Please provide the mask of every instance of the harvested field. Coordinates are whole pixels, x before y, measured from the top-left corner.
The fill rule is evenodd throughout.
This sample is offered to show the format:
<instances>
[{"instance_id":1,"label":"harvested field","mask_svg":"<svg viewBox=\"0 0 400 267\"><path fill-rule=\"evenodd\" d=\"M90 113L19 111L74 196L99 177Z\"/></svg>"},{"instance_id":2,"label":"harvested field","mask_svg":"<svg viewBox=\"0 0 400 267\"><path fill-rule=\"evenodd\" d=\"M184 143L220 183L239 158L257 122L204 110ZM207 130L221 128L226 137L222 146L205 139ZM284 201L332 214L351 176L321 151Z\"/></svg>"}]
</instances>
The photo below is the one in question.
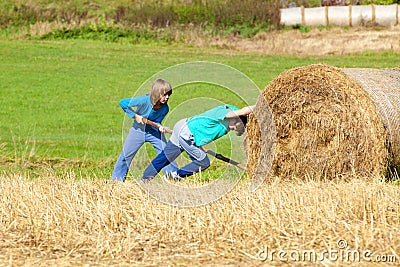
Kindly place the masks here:
<instances>
[{"instance_id":1,"label":"harvested field","mask_svg":"<svg viewBox=\"0 0 400 267\"><path fill-rule=\"evenodd\" d=\"M262 148L276 146L270 178L277 176L281 178L298 177L311 177L318 179L350 178L354 176L364 176L373 177L384 176L395 167L400 166L400 140L399 136L400 118L400 71L395 69L380 70L376 69L341 69L326 65L317 64L308 66L291 69L282 73L266 87L256 106L255 115L250 121L248 128L249 148L250 153L248 165L250 174L265 172L263 162L256 170L260 157ZM265 110L271 109L276 130L276 144L267 138L262 139L258 126L258 118L265 120ZM263 131L269 131L273 125L260 122Z\"/></svg>"},{"instance_id":2,"label":"harvested field","mask_svg":"<svg viewBox=\"0 0 400 267\"><path fill-rule=\"evenodd\" d=\"M276 255L263 260L258 258L260 251L314 251L320 261L324 250L362 253L367 250L373 252L368 259L324 258L323 265L342 266L350 262L360 267L384 255L388 266L399 261L400 241L400 218L399 187L382 183L378 179L371 181L356 179L350 182L288 181L280 180L263 186L253 194L248 191L246 182L242 182L231 192L218 201L202 207L186 209L165 205L150 197L134 183L115 184L87 177L80 179L73 173L65 173L63 177L55 176L50 172L48 176L38 179L23 178L19 175L3 173L0 177L1 200L0 205L0 265L15 266L126 266L139 265L154 266L183 265L202 266L206 265L219 266L259 265L263 263L268 266L283 264ZM287 262L299 265L310 265L313 259L293 258ZM347 247L339 248L339 241L347 243Z\"/></svg>"},{"instance_id":3,"label":"harvested field","mask_svg":"<svg viewBox=\"0 0 400 267\"><path fill-rule=\"evenodd\" d=\"M358 27L347 29L340 28L324 29L313 28L308 32L293 31L273 32L268 33L262 32L250 39L242 38L239 36L231 36L227 38L207 38L203 39L196 37L192 42L189 38L187 42L197 46L216 46L244 52L250 52L266 54L318 55L341 55L371 51L379 52L384 51L389 51L400 52L400 25L388 28L375 28Z\"/></svg>"}]
</instances>

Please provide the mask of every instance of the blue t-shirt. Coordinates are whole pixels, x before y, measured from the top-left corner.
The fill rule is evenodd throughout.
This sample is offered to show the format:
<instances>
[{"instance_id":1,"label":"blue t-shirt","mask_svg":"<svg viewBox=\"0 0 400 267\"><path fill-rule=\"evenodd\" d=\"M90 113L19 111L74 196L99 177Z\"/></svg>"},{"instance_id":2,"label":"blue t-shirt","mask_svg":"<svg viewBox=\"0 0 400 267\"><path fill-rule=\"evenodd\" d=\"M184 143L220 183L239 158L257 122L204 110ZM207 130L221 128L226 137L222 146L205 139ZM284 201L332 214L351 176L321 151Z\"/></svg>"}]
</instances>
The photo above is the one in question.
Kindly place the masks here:
<instances>
[{"instance_id":1,"label":"blue t-shirt","mask_svg":"<svg viewBox=\"0 0 400 267\"><path fill-rule=\"evenodd\" d=\"M145 95L143 96L139 96L132 98L128 98L120 100L120 105L129 118L134 118L135 114L141 115L143 117L148 119L161 125L161 123L164 118L169 111L169 108L167 104L163 104L158 110L153 110L149 95ZM148 125L144 125L140 124L134 120L133 127L137 129L140 128L149 133L157 136L161 135L158 129L152 126Z\"/></svg>"},{"instance_id":2,"label":"blue t-shirt","mask_svg":"<svg viewBox=\"0 0 400 267\"><path fill-rule=\"evenodd\" d=\"M239 109L231 105L222 105L214 108L203 113L192 117L188 119L187 125L193 135L195 142L196 146L202 146L207 144L221 137L226 134L229 130L229 121L231 120L224 117L232 110L237 110Z\"/></svg>"}]
</instances>

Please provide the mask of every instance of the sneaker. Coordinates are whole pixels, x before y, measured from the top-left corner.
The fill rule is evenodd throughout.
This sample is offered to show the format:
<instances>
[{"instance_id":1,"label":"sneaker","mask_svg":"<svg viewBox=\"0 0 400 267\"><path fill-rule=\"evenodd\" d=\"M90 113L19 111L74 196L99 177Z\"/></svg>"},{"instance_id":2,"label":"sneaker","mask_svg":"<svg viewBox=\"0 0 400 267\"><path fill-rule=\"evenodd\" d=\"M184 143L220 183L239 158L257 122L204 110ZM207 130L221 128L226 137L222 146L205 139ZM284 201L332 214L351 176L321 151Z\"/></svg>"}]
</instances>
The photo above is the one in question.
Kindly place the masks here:
<instances>
[{"instance_id":1,"label":"sneaker","mask_svg":"<svg viewBox=\"0 0 400 267\"><path fill-rule=\"evenodd\" d=\"M176 173L178 172L174 171L169 173L168 173L165 175L163 177L165 181L173 180L176 181L180 181L183 179Z\"/></svg>"}]
</instances>

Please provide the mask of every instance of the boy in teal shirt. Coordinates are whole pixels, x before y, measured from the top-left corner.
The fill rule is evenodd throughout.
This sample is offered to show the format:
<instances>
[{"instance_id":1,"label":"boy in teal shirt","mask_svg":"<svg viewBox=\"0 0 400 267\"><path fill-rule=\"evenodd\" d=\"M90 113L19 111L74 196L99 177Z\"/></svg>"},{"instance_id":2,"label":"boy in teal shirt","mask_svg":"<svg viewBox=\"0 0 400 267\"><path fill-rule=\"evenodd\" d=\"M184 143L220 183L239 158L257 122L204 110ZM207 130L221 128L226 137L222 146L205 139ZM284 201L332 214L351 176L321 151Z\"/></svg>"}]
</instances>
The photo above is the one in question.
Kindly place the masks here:
<instances>
[{"instance_id":1,"label":"boy in teal shirt","mask_svg":"<svg viewBox=\"0 0 400 267\"><path fill-rule=\"evenodd\" d=\"M252 112L254 106L249 106L239 109L231 105L223 105L214 108L203 113L187 119L183 119L177 122L174 127L172 136L161 153L154 159L146 169L143 174L142 181L148 181L156 176L159 171L173 161L185 150L192 162L176 171L169 173L169 176L176 180L183 178L204 170L210 166L210 161L205 152L201 147L225 135L231 130L235 130L238 136L243 135L247 121L247 115Z\"/></svg>"}]
</instances>

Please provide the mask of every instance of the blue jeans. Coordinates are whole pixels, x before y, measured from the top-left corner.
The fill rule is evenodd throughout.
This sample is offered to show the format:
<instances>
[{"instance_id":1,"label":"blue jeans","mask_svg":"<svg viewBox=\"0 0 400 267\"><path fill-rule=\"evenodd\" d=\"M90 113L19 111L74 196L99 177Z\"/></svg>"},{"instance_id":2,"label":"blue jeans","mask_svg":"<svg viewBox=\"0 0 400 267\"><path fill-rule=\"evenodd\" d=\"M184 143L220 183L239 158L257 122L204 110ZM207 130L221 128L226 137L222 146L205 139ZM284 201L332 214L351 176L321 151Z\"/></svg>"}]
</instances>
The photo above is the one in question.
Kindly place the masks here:
<instances>
[{"instance_id":1,"label":"blue jeans","mask_svg":"<svg viewBox=\"0 0 400 267\"><path fill-rule=\"evenodd\" d=\"M136 129L132 127L129 132L124 144L123 148L115 165L112 175L111 179L117 181L125 181L131 163L134 157L142 145L146 142L148 142L152 144L158 154L162 151L166 144L165 136L162 133L160 137L155 136L144 131L140 129ZM175 162L172 162L172 164L163 166L164 168L164 172L167 173L177 170L177 166Z\"/></svg>"},{"instance_id":2,"label":"blue jeans","mask_svg":"<svg viewBox=\"0 0 400 267\"><path fill-rule=\"evenodd\" d=\"M172 162L184 151L186 152L192 161L192 162L181 168L182 169L177 170L177 174L181 177L186 177L198 172L204 170L210 166L210 161L205 152L205 151L195 145L193 139L186 139L180 136L179 137L179 146L175 145L170 141L167 143L163 151L157 155L146 169L143 175L142 180L150 179L156 176L161 169L166 166Z\"/></svg>"}]
</instances>

